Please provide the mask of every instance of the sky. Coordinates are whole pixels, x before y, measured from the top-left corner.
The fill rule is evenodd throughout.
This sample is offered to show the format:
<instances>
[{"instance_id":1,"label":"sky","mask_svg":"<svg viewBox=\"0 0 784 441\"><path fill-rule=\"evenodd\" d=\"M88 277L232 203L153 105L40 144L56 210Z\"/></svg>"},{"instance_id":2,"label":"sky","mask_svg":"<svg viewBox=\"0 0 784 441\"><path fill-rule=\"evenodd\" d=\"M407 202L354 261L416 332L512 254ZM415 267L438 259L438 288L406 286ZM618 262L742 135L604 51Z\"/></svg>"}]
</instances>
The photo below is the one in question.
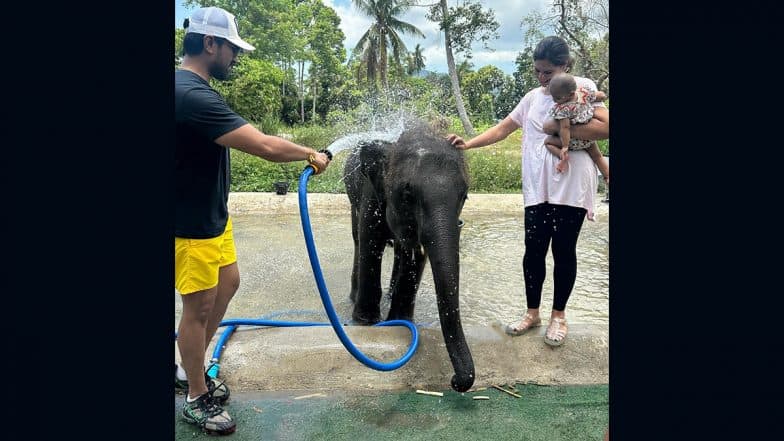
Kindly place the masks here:
<instances>
[{"instance_id":1,"label":"sky","mask_svg":"<svg viewBox=\"0 0 784 441\"><path fill-rule=\"evenodd\" d=\"M522 18L534 10L545 11L550 3L550 0L479 0L485 10L489 8L495 12L495 19L500 25L498 29L499 38L487 42L493 51L485 50L481 43L475 43L472 49L472 62L475 70L491 63L509 75L516 70L515 60L523 45L524 30L521 26ZM399 18L420 29L426 35L425 39L405 35L401 36L409 51L413 51L418 43L422 49L427 70L446 74L447 70L443 40L443 35L439 30L437 24L426 20L427 7L414 7ZM344 43L349 53L358 40L371 25L371 19L358 12L352 4L351 0L322 0L324 4L333 8L341 19L340 27L346 37ZM175 28L181 28L184 19L193 8L184 8L182 0L175 0ZM448 6L456 6L460 0L447 0ZM463 60L456 56L456 64Z\"/></svg>"}]
</instances>

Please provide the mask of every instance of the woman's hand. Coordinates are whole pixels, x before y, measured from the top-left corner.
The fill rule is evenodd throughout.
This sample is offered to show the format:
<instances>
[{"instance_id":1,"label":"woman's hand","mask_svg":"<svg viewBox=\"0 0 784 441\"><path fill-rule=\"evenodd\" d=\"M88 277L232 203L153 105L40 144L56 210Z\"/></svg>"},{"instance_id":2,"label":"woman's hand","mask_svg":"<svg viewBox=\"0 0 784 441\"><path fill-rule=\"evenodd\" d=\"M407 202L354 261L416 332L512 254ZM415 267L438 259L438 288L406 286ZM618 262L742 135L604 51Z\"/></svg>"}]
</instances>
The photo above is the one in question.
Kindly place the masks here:
<instances>
[{"instance_id":1,"label":"woman's hand","mask_svg":"<svg viewBox=\"0 0 784 441\"><path fill-rule=\"evenodd\" d=\"M455 134L452 134L448 135L447 140L456 148L462 150L467 150L468 148L463 138Z\"/></svg>"}]
</instances>

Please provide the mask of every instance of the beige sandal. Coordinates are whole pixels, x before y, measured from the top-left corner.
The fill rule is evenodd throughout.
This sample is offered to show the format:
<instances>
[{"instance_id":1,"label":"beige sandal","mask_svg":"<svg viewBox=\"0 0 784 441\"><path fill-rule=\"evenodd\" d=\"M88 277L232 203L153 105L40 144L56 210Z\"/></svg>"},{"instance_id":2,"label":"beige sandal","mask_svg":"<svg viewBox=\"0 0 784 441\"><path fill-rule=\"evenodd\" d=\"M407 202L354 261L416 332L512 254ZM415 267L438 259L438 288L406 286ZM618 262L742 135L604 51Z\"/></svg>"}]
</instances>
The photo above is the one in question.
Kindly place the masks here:
<instances>
[{"instance_id":1,"label":"beige sandal","mask_svg":"<svg viewBox=\"0 0 784 441\"><path fill-rule=\"evenodd\" d=\"M546 333L544 339L546 344L553 346L559 346L563 344L567 335L568 326L566 328L566 320L562 318L552 318L547 328ZM563 325L565 329L561 329L561 325Z\"/></svg>"},{"instance_id":2,"label":"beige sandal","mask_svg":"<svg viewBox=\"0 0 784 441\"><path fill-rule=\"evenodd\" d=\"M528 331L530 328L541 326L541 319L537 317L535 320L533 316L526 312L520 322L516 324L510 324L506 326L505 331L508 335L517 336L521 335ZM527 320L529 323L525 324Z\"/></svg>"}]
</instances>

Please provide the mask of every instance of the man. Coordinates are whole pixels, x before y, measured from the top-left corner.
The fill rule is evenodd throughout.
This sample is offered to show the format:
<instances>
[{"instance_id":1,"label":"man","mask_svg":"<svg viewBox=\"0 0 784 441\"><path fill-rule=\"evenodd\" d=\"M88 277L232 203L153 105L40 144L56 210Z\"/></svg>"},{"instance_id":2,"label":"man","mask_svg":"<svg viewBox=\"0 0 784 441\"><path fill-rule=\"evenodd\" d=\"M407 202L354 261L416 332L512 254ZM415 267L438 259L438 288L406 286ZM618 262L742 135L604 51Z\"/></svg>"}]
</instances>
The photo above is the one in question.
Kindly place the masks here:
<instances>
[{"instance_id":1,"label":"man","mask_svg":"<svg viewBox=\"0 0 784 441\"><path fill-rule=\"evenodd\" d=\"M221 95L210 86L209 79L226 80L241 51L256 49L240 38L234 15L220 8L208 7L196 10L185 22L184 55L181 68L175 72L176 149L175 154L176 213L175 218L175 287L180 294L183 307L177 338L182 366L175 366L175 388L188 390L182 413L185 420L213 433L226 434L234 432L237 426L223 406L230 394L226 385L211 378L205 373L204 359L206 350L224 316L229 302L240 284L230 216L227 207L230 179L229 148L234 148L273 162L308 161L318 175L330 164L327 155L280 138L262 133L228 107Z\"/></svg>"}]
</instances>

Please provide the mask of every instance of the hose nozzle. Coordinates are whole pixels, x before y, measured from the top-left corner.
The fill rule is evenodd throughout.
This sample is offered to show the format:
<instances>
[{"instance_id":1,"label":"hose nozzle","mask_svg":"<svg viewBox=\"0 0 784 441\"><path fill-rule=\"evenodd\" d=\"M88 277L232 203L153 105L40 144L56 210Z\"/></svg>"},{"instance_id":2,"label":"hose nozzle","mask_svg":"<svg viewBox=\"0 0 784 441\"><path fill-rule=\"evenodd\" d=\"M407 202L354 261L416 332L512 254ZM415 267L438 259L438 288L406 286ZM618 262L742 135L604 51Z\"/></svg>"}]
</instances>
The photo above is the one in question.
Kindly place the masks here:
<instances>
[{"instance_id":1,"label":"hose nozzle","mask_svg":"<svg viewBox=\"0 0 784 441\"><path fill-rule=\"evenodd\" d=\"M315 173L318 173L319 169L318 168L314 163L315 159L315 155L311 154L309 155L308 161L309 165L308 166L312 168ZM317 152L326 154L329 160L331 161L333 157L333 155L329 150L325 149L322 149Z\"/></svg>"}]
</instances>

